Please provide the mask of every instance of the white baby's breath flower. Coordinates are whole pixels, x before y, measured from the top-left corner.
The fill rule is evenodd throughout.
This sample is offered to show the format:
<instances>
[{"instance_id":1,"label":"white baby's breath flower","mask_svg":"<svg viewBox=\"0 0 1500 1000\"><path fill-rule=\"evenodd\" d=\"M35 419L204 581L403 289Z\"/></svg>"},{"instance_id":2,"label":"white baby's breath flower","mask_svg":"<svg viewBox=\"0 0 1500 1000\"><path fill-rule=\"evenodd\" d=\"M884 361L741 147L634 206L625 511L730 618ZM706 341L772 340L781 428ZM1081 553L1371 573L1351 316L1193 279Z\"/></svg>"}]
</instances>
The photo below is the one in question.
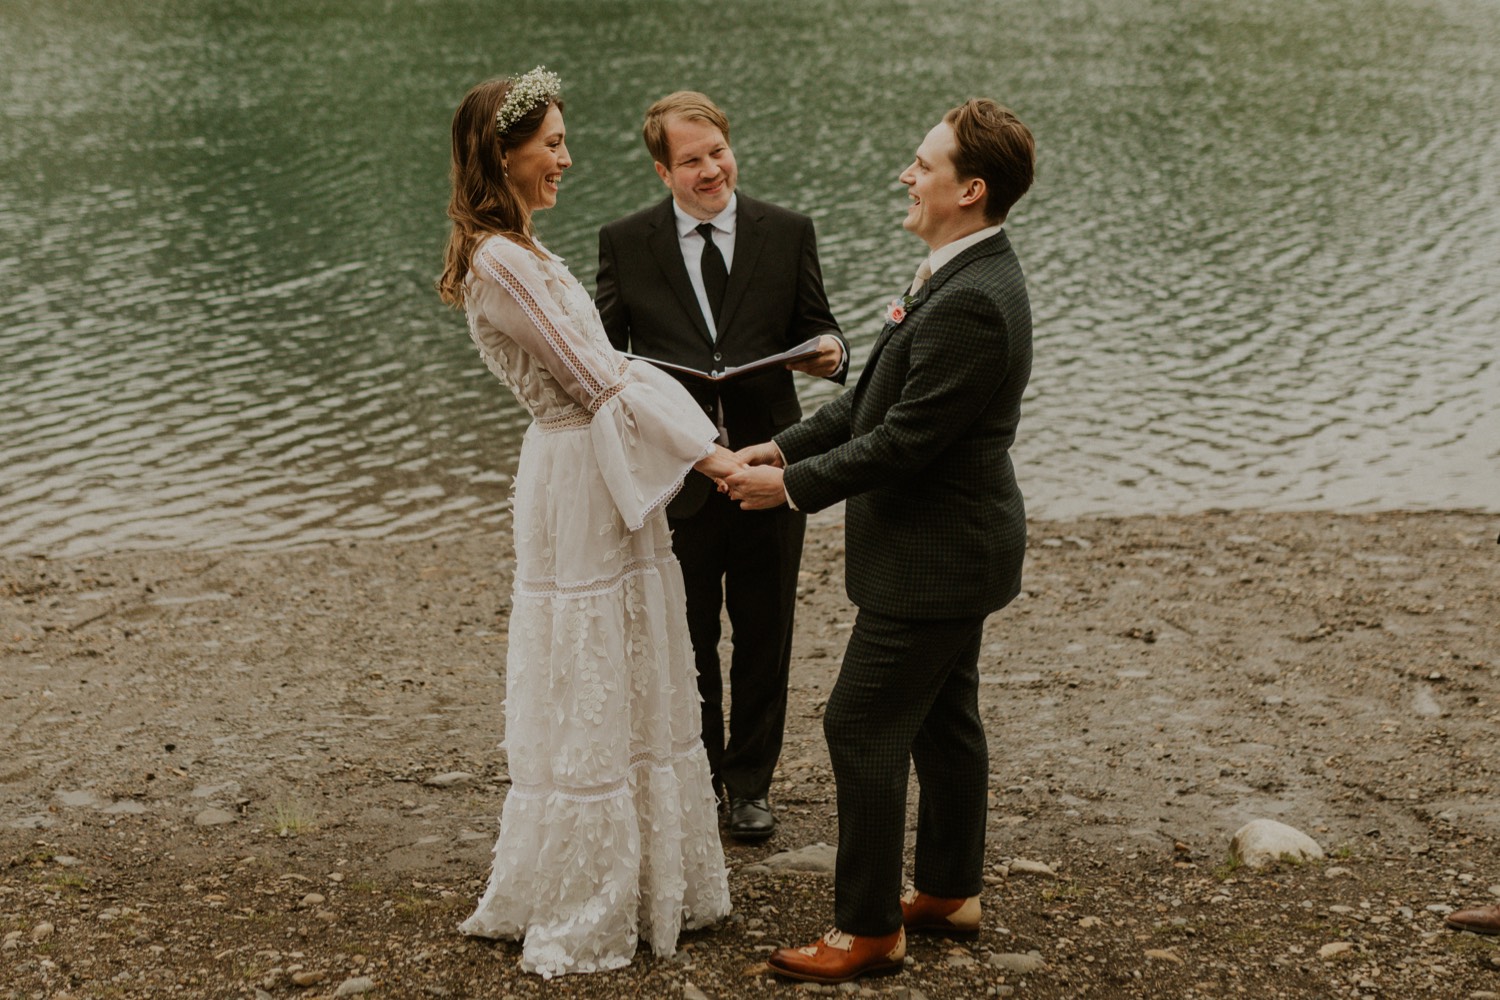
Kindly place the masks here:
<instances>
[{"instance_id":1,"label":"white baby's breath flower","mask_svg":"<svg viewBox=\"0 0 1500 1000\"><path fill-rule=\"evenodd\" d=\"M497 134L502 135L539 104L554 101L561 93L561 80L557 74L546 70L544 66L538 66L513 81L501 108L496 115Z\"/></svg>"}]
</instances>

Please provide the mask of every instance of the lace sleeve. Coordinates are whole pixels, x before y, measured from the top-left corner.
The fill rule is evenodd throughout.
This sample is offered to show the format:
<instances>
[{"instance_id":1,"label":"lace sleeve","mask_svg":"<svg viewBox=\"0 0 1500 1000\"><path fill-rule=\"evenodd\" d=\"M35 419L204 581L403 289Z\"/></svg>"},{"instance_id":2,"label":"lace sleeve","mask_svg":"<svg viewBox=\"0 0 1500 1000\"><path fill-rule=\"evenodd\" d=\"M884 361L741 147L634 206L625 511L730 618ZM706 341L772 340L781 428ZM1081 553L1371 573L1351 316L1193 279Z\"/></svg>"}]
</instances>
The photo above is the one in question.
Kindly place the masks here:
<instances>
[{"instance_id":1,"label":"lace sleeve","mask_svg":"<svg viewBox=\"0 0 1500 1000\"><path fill-rule=\"evenodd\" d=\"M546 288L547 279L535 255L508 240L499 237L485 243L475 257L473 269L478 280L471 291L494 336L502 332L546 368L569 397L593 414L623 388L624 365L618 354L577 329ZM486 354L496 353L482 332L475 334Z\"/></svg>"},{"instance_id":2,"label":"lace sleeve","mask_svg":"<svg viewBox=\"0 0 1500 1000\"><path fill-rule=\"evenodd\" d=\"M680 383L648 364L629 362L612 348L602 328L582 330L548 289L549 278L536 257L506 239L491 239L476 255L470 292L471 332L487 361L504 356L508 339L546 368L563 392L590 413L589 432L599 472L628 530L635 531L674 495L692 466L712 451L717 430ZM579 322L600 322L593 313Z\"/></svg>"}]
</instances>

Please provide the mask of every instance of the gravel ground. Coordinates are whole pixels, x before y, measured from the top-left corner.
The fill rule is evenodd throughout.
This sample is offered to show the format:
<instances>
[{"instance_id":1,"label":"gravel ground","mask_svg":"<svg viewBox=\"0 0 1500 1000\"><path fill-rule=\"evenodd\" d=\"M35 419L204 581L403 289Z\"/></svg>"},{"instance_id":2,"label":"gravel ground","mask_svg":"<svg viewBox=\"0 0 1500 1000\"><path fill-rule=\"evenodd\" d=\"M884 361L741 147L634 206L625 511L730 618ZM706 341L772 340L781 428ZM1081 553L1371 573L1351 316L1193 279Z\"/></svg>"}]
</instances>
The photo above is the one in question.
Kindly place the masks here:
<instances>
[{"instance_id":1,"label":"gravel ground","mask_svg":"<svg viewBox=\"0 0 1500 1000\"><path fill-rule=\"evenodd\" d=\"M772 792L783 826L765 846L727 845L736 911L723 925L688 935L670 960L644 953L620 972L545 982L517 970L518 946L465 940L453 931L481 889L507 777L499 740L510 565L505 535L269 552L138 552L77 559L0 559L0 998L129 997L725 997L815 994L939 998L1500 997L1500 940L1443 930L1447 910L1499 899L1500 550L1495 516L1458 512L1357 515L1235 513L1034 523L1024 596L989 622L981 666L993 770L985 928L976 942L914 938L906 972L833 989L792 985L765 973L768 950L813 939L831 920L831 879L817 870L837 829L821 716L853 615L843 593L841 514L815 517L805 557L786 751ZM1298 827L1324 847L1326 859L1251 870L1228 860L1229 837L1246 821L1264 816Z\"/></svg>"}]
</instances>

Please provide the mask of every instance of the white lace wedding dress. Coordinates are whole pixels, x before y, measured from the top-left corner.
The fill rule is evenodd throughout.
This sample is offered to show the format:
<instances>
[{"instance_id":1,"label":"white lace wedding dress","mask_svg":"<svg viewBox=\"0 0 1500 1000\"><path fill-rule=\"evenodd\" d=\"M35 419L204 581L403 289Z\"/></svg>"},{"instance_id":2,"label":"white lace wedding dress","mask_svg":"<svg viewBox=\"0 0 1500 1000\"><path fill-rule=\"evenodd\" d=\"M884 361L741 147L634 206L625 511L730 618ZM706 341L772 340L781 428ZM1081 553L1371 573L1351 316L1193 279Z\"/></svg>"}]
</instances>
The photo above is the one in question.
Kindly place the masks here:
<instances>
[{"instance_id":1,"label":"white lace wedding dress","mask_svg":"<svg viewBox=\"0 0 1500 1000\"><path fill-rule=\"evenodd\" d=\"M522 967L545 976L624 967L643 937L660 956L673 954L680 930L710 923L729 913L728 888L707 759L700 740L700 708L685 614L682 574L673 554L663 509L695 462L710 452L717 431L682 387L650 364L624 359L610 344L587 293L554 255L541 257L502 237L492 237L478 251L465 293L471 334L488 366L532 413L514 484L515 573L506 674L505 735L511 786L505 801L487 891L460 930L469 935L523 939Z\"/></svg>"}]
</instances>

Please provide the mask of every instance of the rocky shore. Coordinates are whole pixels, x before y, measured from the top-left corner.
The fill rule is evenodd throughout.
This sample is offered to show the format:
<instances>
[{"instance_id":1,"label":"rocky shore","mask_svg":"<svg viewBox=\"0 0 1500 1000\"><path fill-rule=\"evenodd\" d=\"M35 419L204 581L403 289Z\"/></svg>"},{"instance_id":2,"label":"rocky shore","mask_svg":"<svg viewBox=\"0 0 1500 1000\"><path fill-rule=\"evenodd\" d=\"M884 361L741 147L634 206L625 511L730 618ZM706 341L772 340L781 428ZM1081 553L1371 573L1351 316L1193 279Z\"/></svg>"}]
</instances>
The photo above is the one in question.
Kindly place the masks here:
<instances>
[{"instance_id":1,"label":"rocky shore","mask_svg":"<svg viewBox=\"0 0 1500 1000\"><path fill-rule=\"evenodd\" d=\"M499 742L510 567L507 535L271 552L139 552L78 559L0 559L0 997L734 997L817 993L918 998L1500 997L1500 940L1443 930L1446 911L1500 898L1500 517L1460 512L1353 515L1233 513L1033 523L1024 596L989 620L981 666L993 770L985 928L976 942L913 939L906 972L841 988L792 986L765 973L767 951L816 937L831 919L828 849L837 828L820 716L854 615L843 594L842 524L837 510L813 519L804 564L786 748L772 795L783 826L765 846L726 845L737 912L722 926L688 935L673 959L643 954L623 971L546 983L517 971L517 946L469 941L453 932L481 888L507 778ZM1252 819L1276 819L1312 837L1326 857L1253 869L1229 858L1233 833Z\"/></svg>"}]
</instances>

